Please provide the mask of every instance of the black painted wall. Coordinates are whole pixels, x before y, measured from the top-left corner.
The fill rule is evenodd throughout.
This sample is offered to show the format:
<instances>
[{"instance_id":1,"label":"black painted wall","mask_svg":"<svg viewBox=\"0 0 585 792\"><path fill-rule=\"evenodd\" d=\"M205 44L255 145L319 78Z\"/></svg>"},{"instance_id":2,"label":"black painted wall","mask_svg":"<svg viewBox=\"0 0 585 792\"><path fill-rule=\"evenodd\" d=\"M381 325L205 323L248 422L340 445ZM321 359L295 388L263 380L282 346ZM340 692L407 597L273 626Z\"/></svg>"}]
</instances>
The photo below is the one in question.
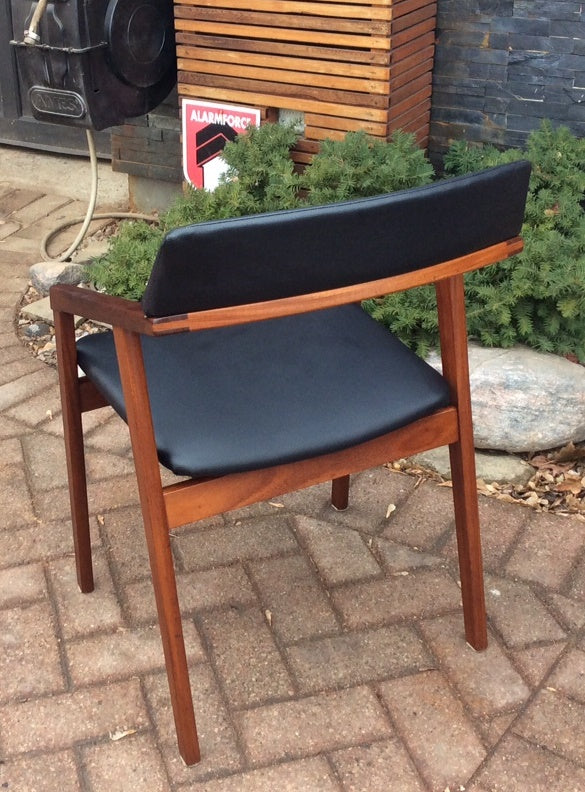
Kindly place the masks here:
<instances>
[{"instance_id":1,"label":"black painted wall","mask_svg":"<svg viewBox=\"0 0 585 792\"><path fill-rule=\"evenodd\" d=\"M521 145L530 131L538 127L543 117L567 126L581 137L585 137L585 4L571 0L438 0L437 44L434 69L430 152L435 159L456 139L487 142L507 147Z\"/></svg>"}]
</instances>

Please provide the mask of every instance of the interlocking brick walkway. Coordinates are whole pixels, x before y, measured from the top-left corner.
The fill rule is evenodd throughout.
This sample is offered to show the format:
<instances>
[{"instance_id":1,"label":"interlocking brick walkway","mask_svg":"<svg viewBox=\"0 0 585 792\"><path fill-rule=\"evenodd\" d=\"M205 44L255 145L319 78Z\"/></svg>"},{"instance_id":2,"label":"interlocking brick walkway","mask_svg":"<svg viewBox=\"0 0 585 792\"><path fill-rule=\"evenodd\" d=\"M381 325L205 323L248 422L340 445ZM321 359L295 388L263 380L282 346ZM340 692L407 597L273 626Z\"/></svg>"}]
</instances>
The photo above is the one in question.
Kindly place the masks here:
<instances>
[{"instance_id":1,"label":"interlocking brick walkway","mask_svg":"<svg viewBox=\"0 0 585 792\"><path fill-rule=\"evenodd\" d=\"M51 227L66 210L78 215L79 207L50 196L0 185L0 789L22 792L154 792L192 790L203 792L408 792L458 790L473 792L567 792L585 790L585 525L575 519L550 516L482 497L480 503L485 552L491 646L477 655L463 642L450 490L379 468L354 479L350 510L337 514L328 505L328 488L319 486L180 531L174 545L203 757L198 767L185 768L177 753L127 437L121 421L108 410L86 415L90 500L97 572L96 592L80 595L75 583L56 371L34 360L14 335L15 307L27 283L29 265L38 260L39 228ZM397 509L387 518L389 503Z\"/></svg>"}]
</instances>

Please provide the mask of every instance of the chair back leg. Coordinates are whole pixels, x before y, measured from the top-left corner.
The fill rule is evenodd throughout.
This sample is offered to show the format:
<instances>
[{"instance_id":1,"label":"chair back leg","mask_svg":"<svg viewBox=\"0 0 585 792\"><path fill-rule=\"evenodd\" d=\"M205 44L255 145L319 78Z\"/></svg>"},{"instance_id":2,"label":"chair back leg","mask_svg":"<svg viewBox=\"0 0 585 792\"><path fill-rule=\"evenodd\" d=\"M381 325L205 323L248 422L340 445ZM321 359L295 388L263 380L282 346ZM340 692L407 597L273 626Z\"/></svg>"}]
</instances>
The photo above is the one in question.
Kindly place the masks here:
<instances>
[{"instance_id":1,"label":"chair back leg","mask_svg":"<svg viewBox=\"0 0 585 792\"><path fill-rule=\"evenodd\" d=\"M349 501L349 496L350 476L347 475L342 477L334 479L332 482L331 501L332 506L337 510L340 511L347 509Z\"/></svg>"},{"instance_id":2,"label":"chair back leg","mask_svg":"<svg viewBox=\"0 0 585 792\"><path fill-rule=\"evenodd\" d=\"M459 440L449 446L463 608L466 640L476 651L487 647L487 627L479 519L471 406L463 277L455 276L436 284L443 369L443 374L450 384L452 401L457 405Z\"/></svg>"},{"instance_id":3,"label":"chair back leg","mask_svg":"<svg viewBox=\"0 0 585 792\"><path fill-rule=\"evenodd\" d=\"M76 565L77 579L80 590L85 593L93 591L94 586L87 492L86 470L84 448L81 405L81 397L78 378L73 315L55 312L54 317L61 398L64 435Z\"/></svg>"}]
</instances>

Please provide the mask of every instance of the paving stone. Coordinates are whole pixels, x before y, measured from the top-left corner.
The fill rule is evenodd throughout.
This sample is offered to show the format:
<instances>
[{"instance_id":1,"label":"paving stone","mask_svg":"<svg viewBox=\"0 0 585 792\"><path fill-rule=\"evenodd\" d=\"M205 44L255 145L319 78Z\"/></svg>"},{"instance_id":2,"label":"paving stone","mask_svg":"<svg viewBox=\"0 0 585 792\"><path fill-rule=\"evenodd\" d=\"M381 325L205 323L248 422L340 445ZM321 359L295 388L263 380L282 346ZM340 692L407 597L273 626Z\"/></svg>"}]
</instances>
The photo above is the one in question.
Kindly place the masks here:
<instances>
[{"instance_id":1,"label":"paving stone","mask_svg":"<svg viewBox=\"0 0 585 792\"><path fill-rule=\"evenodd\" d=\"M34 755L26 755L18 759L0 762L0 788L12 791L33 792L81 792L76 766L75 757L73 751L61 751L50 754Z\"/></svg>"},{"instance_id":2,"label":"paving stone","mask_svg":"<svg viewBox=\"0 0 585 792\"><path fill-rule=\"evenodd\" d=\"M492 718L475 720L475 725L481 735L486 746L493 747L498 743L517 717L516 712L497 716Z\"/></svg>"},{"instance_id":3,"label":"paving stone","mask_svg":"<svg viewBox=\"0 0 585 792\"><path fill-rule=\"evenodd\" d=\"M95 481L104 480L126 476L130 477L135 476L135 468L131 458L112 453L98 452L86 449L86 464L88 480Z\"/></svg>"},{"instance_id":4,"label":"paving stone","mask_svg":"<svg viewBox=\"0 0 585 792\"><path fill-rule=\"evenodd\" d=\"M289 517L278 517L244 522L240 525L213 528L183 534L177 546L178 556L186 570L200 569L250 559L266 558L287 553L298 551L298 546L289 526Z\"/></svg>"},{"instance_id":5,"label":"paving stone","mask_svg":"<svg viewBox=\"0 0 585 792\"><path fill-rule=\"evenodd\" d=\"M317 639L290 647L287 656L302 693L309 693L321 690L347 687L432 667L434 662L420 639L413 630L407 627L399 626L361 632L352 632L337 636Z\"/></svg>"},{"instance_id":6,"label":"paving stone","mask_svg":"<svg viewBox=\"0 0 585 792\"><path fill-rule=\"evenodd\" d=\"M43 193L39 191L21 188L17 188L2 196L2 200L0 216L7 217L15 212L21 210L26 206L42 198Z\"/></svg>"},{"instance_id":7,"label":"paving stone","mask_svg":"<svg viewBox=\"0 0 585 792\"><path fill-rule=\"evenodd\" d=\"M0 608L10 607L25 602L31 602L45 597L47 592L45 578L41 564L28 564L28 565L9 568L0 571Z\"/></svg>"},{"instance_id":8,"label":"paving stone","mask_svg":"<svg viewBox=\"0 0 585 792\"><path fill-rule=\"evenodd\" d=\"M0 678L3 682L0 686L0 702L6 702L14 698L27 698L62 691L64 686L57 640L55 635L51 609L47 603L43 602L0 611ZM0 718L0 734L5 737Z\"/></svg>"},{"instance_id":9,"label":"paving stone","mask_svg":"<svg viewBox=\"0 0 585 792\"><path fill-rule=\"evenodd\" d=\"M276 792L307 792L311 790L322 792L338 792L339 788L325 759L318 757L282 764L275 767L256 770L230 777L208 781L197 785L198 792ZM189 786L180 789L194 789Z\"/></svg>"},{"instance_id":10,"label":"paving stone","mask_svg":"<svg viewBox=\"0 0 585 792\"><path fill-rule=\"evenodd\" d=\"M398 740L384 740L367 746L350 748L332 753L330 757L345 792L387 792L391 789L402 792L423 792L426 788L404 748Z\"/></svg>"},{"instance_id":11,"label":"paving stone","mask_svg":"<svg viewBox=\"0 0 585 792\"><path fill-rule=\"evenodd\" d=\"M31 357L22 358L3 364L0 370L0 386L4 385L27 374L38 372L38 362Z\"/></svg>"},{"instance_id":12,"label":"paving stone","mask_svg":"<svg viewBox=\"0 0 585 792\"><path fill-rule=\"evenodd\" d=\"M272 637L261 612L256 608L243 610L232 609L224 612L215 612L203 617L201 621L203 631L211 649L215 664L231 706L236 707L251 706L277 698L290 697L294 693L292 682L273 641Z\"/></svg>"},{"instance_id":13,"label":"paving stone","mask_svg":"<svg viewBox=\"0 0 585 792\"><path fill-rule=\"evenodd\" d=\"M585 612L583 608L582 603L555 593L550 593L546 598L551 611L556 614L562 626L569 631L575 631L581 629L585 624Z\"/></svg>"},{"instance_id":14,"label":"paving stone","mask_svg":"<svg viewBox=\"0 0 585 792\"><path fill-rule=\"evenodd\" d=\"M523 579L537 582L553 589L558 589L564 581L585 543L585 533L581 522L547 514L534 514L525 529L507 565L508 573Z\"/></svg>"},{"instance_id":15,"label":"paving stone","mask_svg":"<svg viewBox=\"0 0 585 792\"><path fill-rule=\"evenodd\" d=\"M585 705L585 652L577 649L572 649L569 653L564 656L555 669L547 681L548 686L576 699Z\"/></svg>"},{"instance_id":16,"label":"paving stone","mask_svg":"<svg viewBox=\"0 0 585 792\"><path fill-rule=\"evenodd\" d=\"M84 441L86 449L90 450L95 446L91 441L91 434L92 430L105 424L111 417L111 413L109 408L101 408L96 410L82 414L82 423L84 430ZM41 429L45 432L63 439L63 431L62 418L60 410L60 398L57 386L54 392L54 396L57 402L57 407L56 411L51 411L50 416L45 415L45 419ZM130 449L128 443L124 446L120 443L122 449L120 452L113 442L111 446L108 450L114 453L124 454L124 450ZM118 424L118 435L122 436L127 432L122 424Z\"/></svg>"},{"instance_id":17,"label":"paving stone","mask_svg":"<svg viewBox=\"0 0 585 792\"><path fill-rule=\"evenodd\" d=\"M577 599L581 601L585 599L585 556L579 560L579 561L571 577L568 593L569 597Z\"/></svg>"},{"instance_id":18,"label":"paving stone","mask_svg":"<svg viewBox=\"0 0 585 792\"><path fill-rule=\"evenodd\" d=\"M54 587L61 626L65 639L124 626L120 607L103 551L93 552L94 581L95 587L93 592L81 593L77 583L75 562L73 557L53 561L49 566L52 583Z\"/></svg>"},{"instance_id":19,"label":"paving stone","mask_svg":"<svg viewBox=\"0 0 585 792\"><path fill-rule=\"evenodd\" d=\"M33 511L29 491L24 478L24 471L22 467L15 465L0 466L0 514L2 514L2 521L0 525L0 531L34 522L36 517Z\"/></svg>"},{"instance_id":20,"label":"paving stone","mask_svg":"<svg viewBox=\"0 0 585 792\"><path fill-rule=\"evenodd\" d=\"M486 582L486 605L489 617L502 636L507 646L513 648L544 641L559 641L565 638L566 634L545 607L526 584L513 582L500 578L487 577Z\"/></svg>"},{"instance_id":21,"label":"paving stone","mask_svg":"<svg viewBox=\"0 0 585 792\"><path fill-rule=\"evenodd\" d=\"M356 531L303 516L295 518L294 525L297 535L318 569L321 577L327 586L330 586L382 575L380 567L360 535Z\"/></svg>"},{"instance_id":22,"label":"paving stone","mask_svg":"<svg viewBox=\"0 0 585 792\"><path fill-rule=\"evenodd\" d=\"M446 617L422 623L421 628L424 636L452 683L459 691L468 706L475 715L494 715L502 711L518 707L525 702L531 692L499 646L496 640L492 637L486 650L479 653L466 644L461 620L454 617Z\"/></svg>"},{"instance_id":23,"label":"paving stone","mask_svg":"<svg viewBox=\"0 0 585 792\"><path fill-rule=\"evenodd\" d=\"M20 528L12 528L8 531L0 531L0 567L4 567L42 560L47 560L67 553L71 553L73 546L71 522L59 521L55 523L44 523L40 521L34 520L32 525ZM100 540L95 529L92 533L92 546L99 546ZM72 558L70 563L74 563Z\"/></svg>"},{"instance_id":24,"label":"paving stone","mask_svg":"<svg viewBox=\"0 0 585 792\"><path fill-rule=\"evenodd\" d=\"M513 736L508 736L502 741L472 784L466 788L468 792L509 792L513 790L524 790L532 792L577 792L585 787L585 769L578 767L541 747L529 744Z\"/></svg>"},{"instance_id":25,"label":"paving stone","mask_svg":"<svg viewBox=\"0 0 585 792\"><path fill-rule=\"evenodd\" d=\"M53 382L40 393L30 398L20 401L13 406L6 410L6 415L29 427L36 428L43 424L43 428L46 432L57 434L57 427L61 426L60 436L62 437L61 404L57 382Z\"/></svg>"},{"instance_id":26,"label":"paving stone","mask_svg":"<svg viewBox=\"0 0 585 792\"><path fill-rule=\"evenodd\" d=\"M566 647L566 642L560 642L543 646L537 646L513 652L511 657L515 665L519 670L524 678L530 686L537 687L543 680Z\"/></svg>"},{"instance_id":27,"label":"paving stone","mask_svg":"<svg viewBox=\"0 0 585 792\"><path fill-rule=\"evenodd\" d=\"M267 559L249 564L250 573L260 593L263 605L270 612L271 628L281 641L289 643L326 633L337 632L339 626L328 597L321 587L314 572L305 558L301 556L289 556L291 557Z\"/></svg>"},{"instance_id":28,"label":"paving stone","mask_svg":"<svg viewBox=\"0 0 585 792\"><path fill-rule=\"evenodd\" d=\"M90 482L88 486L88 500L90 514L100 514L126 506L135 504L138 498L136 479L134 475L117 477L115 486L109 481ZM35 493L34 501L37 514L40 518L46 521L54 521L60 518L67 518L70 514L69 492L67 488L57 488Z\"/></svg>"},{"instance_id":29,"label":"paving stone","mask_svg":"<svg viewBox=\"0 0 585 792\"><path fill-rule=\"evenodd\" d=\"M357 529L365 533L376 535L385 527L387 520L388 506L392 504L398 507L406 500L413 490L415 485L415 480L411 477L384 467L378 467L364 472L352 477L349 496L349 508L344 511L337 511L329 506L327 510L327 519L348 527Z\"/></svg>"},{"instance_id":30,"label":"paving stone","mask_svg":"<svg viewBox=\"0 0 585 792\"><path fill-rule=\"evenodd\" d=\"M404 544L417 549L428 551L432 550L441 536L454 525L453 500L451 490L447 488L441 488L430 482L425 482L419 486L405 503L398 504L396 509L386 521L382 536L387 539Z\"/></svg>"},{"instance_id":31,"label":"paving stone","mask_svg":"<svg viewBox=\"0 0 585 792\"><path fill-rule=\"evenodd\" d=\"M128 629L119 629L113 634L98 635L68 642L66 648L71 676L75 684L81 685L121 678L163 668L164 658L158 625L140 628ZM187 621L183 625L186 652L190 663L203 660L203 651L199 637L192 623Z\"/></svg>"},{"instance_id":32,"label":"paving stone","mask_svg":"<svg viewBox=\"0 0 585 792\"><path fill-rule=\"evenodd\" d=\"M412 570L424 567L430 567L445 566L445 559L439 556L432 555L386 539L380 538L375 538L372 545L376 553L380 558L385 569L391 573L397 573L408 570Z\"/></svg>"},{"instance_id":33,"label":"paving stone","mask_svg":"<svg viewBox=\"0 0 585 792\"><path fill-rule=\"evenodd\" d=\"M93 447L120 454L131 453L131 447L128 429L126 425L118 415L112 413L111 409L97 410L94 414L100 413L102 418L108 420L102 420L99 425L93 428L84 428L86 446Z\"/></svg>"},{"instance_id":34,"label":"paving stone","mask_svg":"<svg viewBox=\"0 0 585 792\"><path fill-rule=\"evenodd\" d=\"M212 671L208 663L201 663L190 668L190 676L201 755L200 763L188 768L181 759L176 748L176 738L168 685L166 674L161 673L146 677L144 686L155 724L158 737L164 747L163 754L170 777L175 784L186 783L215 774L232 773L243 769L244 764L231 721Z\"/></svg>"},{"instance_id":35,"label":"paving stone","mask_svg":"<svg viewBox=\"0 0 585 792\"><path fill-rule=\"evenodd\" d=\"M151 734L140 734L96 745L88 746L82 749L82 757L85 773L89 780L91 792L156 792L171 792L163 763Z\"/></svg>"},{"instance_id":36,"label":"paving stone","mask_svg":"<svg viewBox=\"0 0 585 792\"><path fill-rule=\"evenodd\" d=\"M23 225L31 225L35 223L57 209L71 202L68 198L62 196L48 195L42 195L35 200L17 209L12 213L12 217L17 220Z\"/></svg>"},{"instance_id":37,"label":"paving stone","mask_svg":"<svg viewBox=\"0 0 585 792\"><path fill-rule=\"evenodd\" d=\"M28 359L23 353L23 346L16 338L14 334L12 334L12 339L13 343L5 346L0 346L0 365L4 366L6 364L17 360Z\"/></svg>"},{"instance_id":38,"label":"paving stone","mask_svg":"<svg viewBox=\"0 0 585 792\"><path fill-rule=\"evenodd\" d=\"M257 599L249 580L240 565L193 572L195 573L177 573L177 585L182 612L204 611L220 607L239 608L257 603ZM130 615L133 622L155 621L157 617L151 578L126 585L125 594Z\"/></svg>"},{"instance_id":39,"label":"paving stone","mask_svg":"<svg viewBox=\"0 0 585 792\"><path fill-rule=\"evenodd\" d=\"M464 785L486 755L486 751L459 701L454 697L444 677L436 670L379 684L379 691L390 712L400 736L405 743L421 775L433 789L443 790L447 787L457 789L459 785Z\"/></svg>"},{"instance_id":40,"label":"paving stone","mask_svg":"<svg viewBox=\"0 0 585 792\"><path fill-rule=\"evenodd\" d=\"M531 511L523 507L504 503L492 497L480 496L478 501L483 561L485 570L499 570L514 544L522 529L527 523L531 516ZM457 560L457 545L454 529L449 539L443 550L443 554L453 560Z\"/></svg>"},{"instance_id":41,"label":"paving stone","mask_svg":"<svg viewBox=\"0 0 585 792\"><path fill-rule=\"evenodd\" d=\"M461 611L461 600L459 588L444 570L417 570L416 572L383 579L352 584L333 591L331 595L334 604L341 614L344 622L351 630L411 618L423 618L456 610Z\"/></svg>"},{"instance_id":42,"label":"paving stone","mask_svg":"<svg viewBox=\"0 0 585 792\"><path fill-rule=\"evenodd\" d=\"M150 567L141 513L139 507L134 504L130 507L114 510L105 514L98 511L102 516L104 537L112 562L116 568L118 578L122 584L141 579L150 578Z\"/></svg>"},{"instance_id":43,"label":"paving stone","mask_svg":"<svg viewBox=\"0 0 585 792\"><path fill-rule=\"evenodd\" d=\"M5 240L11 235L19 231L21 227L21 224L15 221L0 220L0 240Z\"/></svg>"},{"instance_id":44,"label":"paving stone","mask_svg":"<svg viewBox=\"0 0 585 792\"><path fill-rule=\"evenodd\" d=\"M263 764L280 760L319 754L323 752L365 743L390 736L392 730L375 696L369 688L359 687L332 693L325 693L307 698L260 707L240 713L237 718L241 735L252 763Z\"/></svg>"},{"instance_id":45,"label":"paving stone","mask_svg":"<svg viewBox=\"0 0 585 792\"><path fill-rule=\"evenodd\" d=\"M8 419L5 415L0 415L0 438L14 438L18 436L23 435L28 431L27 427L18 422Z\"/></svg>"},{"instance_id":46,"label":"paving stone","mask_svg":"<svg viewBox=\"0 0 585 792\"><path fill-rule=\"evenodd\" d=\"M576 702L556 692L548 690L541 690L518 722L514 725L514 732L535 743L547 748L555 753L580 764L585 763L585 732L582 727L585 717L585 704Z\"/></svg>"},{"instance_id":47,"label":"paving stone","mask_svg":"<svg viewBox=\"0 0 585 792\"><path fill-rule=\"evenodd\" d=\"M0 467L4 467L8 465L22 465L24 461L22 451L22 446L20 440L17 438L10 438L8 439L0 440Z\"/></svg>"},{"instance_id":48,"label":"paving stone","mask_svg":"<svg viewBox=\"0 0 585 792\"><path fill-rule=\"evenodd\" d=\"M44 698L10 704L0 709L0 725L4 755L8 757L30 751L51 751L69 747L82 742L108 736L114 732L134 729L139 730L148 726L149 722L138 679L132 679L123 682L77 690Z\"/></svg>"},{"instance_id":49,"label":"paving stone","mask_svg":"<svg viewBox=\"0 0 585 792\"><path fill-rule=\"evenodd\" d=\"M54 384L56 373L52 370L45 366L40 368L17 379L6 383L0 386L0 410L4 410L37 394ZM11 416L18 418L18 415Z\"/></svg>"}]
</instances>

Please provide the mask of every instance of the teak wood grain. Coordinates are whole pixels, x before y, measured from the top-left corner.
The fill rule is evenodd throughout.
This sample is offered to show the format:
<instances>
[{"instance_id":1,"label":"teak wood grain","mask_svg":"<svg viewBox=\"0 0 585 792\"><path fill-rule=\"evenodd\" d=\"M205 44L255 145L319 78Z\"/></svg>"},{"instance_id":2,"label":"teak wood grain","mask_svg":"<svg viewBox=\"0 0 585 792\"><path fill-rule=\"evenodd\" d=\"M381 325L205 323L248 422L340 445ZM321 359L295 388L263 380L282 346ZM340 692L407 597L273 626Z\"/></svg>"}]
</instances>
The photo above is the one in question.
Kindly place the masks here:
<instances>
[{"instance_id":1,"label":"teak wood grain","mask_svg":"<svg viewBox=\"0 0 585 792\"><path fill-rule=\"evenodd\" d=\"M466 640L476 649L484 649L487 637L472 428L463 279L464 273L498 262L521 251L522 239L515 237L458 258L392 277L320 292L153 319L145 317L139 303L64 284L51 288L51 303L54 313L77 573L81 591L92 591L93 580L81 414L105 406L107 402L87 377L78 378L74 323L75 314L112 325L132 448L173 711L180 753L187 764L198 762L200 756L169 532L189 523L319 483L332 480L331 502L338 510L347 507L349 475L430 448L449 445ZM443 371L450 393L449 405L385 435L320 456L258 470L248 470L200 480L190 479L163 488L140 335L153 336L226 326L324 309L423 285L434 284L437 297ZM304 141L308 154L315 142Z\"/></svg>"}]
</instances>

